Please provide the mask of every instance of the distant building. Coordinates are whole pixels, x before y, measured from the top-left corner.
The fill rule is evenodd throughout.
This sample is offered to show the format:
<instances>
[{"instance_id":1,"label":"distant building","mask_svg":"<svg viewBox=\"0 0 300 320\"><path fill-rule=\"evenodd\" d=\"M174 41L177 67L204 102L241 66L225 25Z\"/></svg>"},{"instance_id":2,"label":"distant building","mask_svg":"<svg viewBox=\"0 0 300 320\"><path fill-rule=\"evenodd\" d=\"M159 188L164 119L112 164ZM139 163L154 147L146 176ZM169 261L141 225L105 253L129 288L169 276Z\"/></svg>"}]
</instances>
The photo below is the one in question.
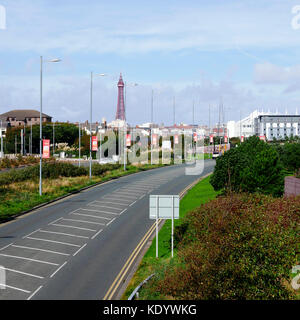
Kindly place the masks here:
<instances>
[{"instance_id":1,"label":"distant building","mask_svg":"<svg viewBox=\"0 0 300 320\"><path fill-rule=\"evenodd\" d=\"M40 112L35 110L14 110L10 111L0 115L0 118L4 120L5 121L7 126L15 127L19 126L30 125L35 125L40 123ZM42 113L42 122L44 123L48 122L52 122L52 117Z\"/></svg>"},{"instance_id":2,"label":"distant building","mask_svg":"<svg viewBox=\"0 0 300 320\"><path fill-rule=\"evenodd\" d=\"M300 115L287 115L273 114L269 112L260 112L256 110L249 115L245 118L238 121L229 121L227 124L228 133L230 138L234 137L238 137L242 136L247 137L254 135L259 136L264 136L267 140L280 139L292 136L300 136Z\"/></svg>"}]
</instances>

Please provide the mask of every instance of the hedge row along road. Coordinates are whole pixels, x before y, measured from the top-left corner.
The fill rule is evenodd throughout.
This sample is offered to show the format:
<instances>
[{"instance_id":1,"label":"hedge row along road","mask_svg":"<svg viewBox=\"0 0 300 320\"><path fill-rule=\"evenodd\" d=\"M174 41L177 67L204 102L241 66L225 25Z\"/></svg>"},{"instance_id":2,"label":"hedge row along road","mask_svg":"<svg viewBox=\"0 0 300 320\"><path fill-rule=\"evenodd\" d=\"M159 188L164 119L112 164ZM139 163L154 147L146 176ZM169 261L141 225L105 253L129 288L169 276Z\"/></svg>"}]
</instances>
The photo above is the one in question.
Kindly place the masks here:
<instances>
[{"instance_id":1,"label":"hedge row along road","mask_svg":"<svg viewBox=\"0 0 300 320\"><path fill-rule=\"evenodd\" d=\"M185 165L167 167L151 170L128 176L97 186L35 211L9 223L0 226L0 265L6 269L6 290L0 290L0 300L9 299L56 299L61 300L68 299L104 299L128 260L148 231L154 222L149 219L149 194L178 194L194 181L214 170L215 161L206 160L203 174L191 176L185 175ZM129 273L131 268L126 268ZM115 286L114 291L119 291Z\"/></svg>"}]
</instances>

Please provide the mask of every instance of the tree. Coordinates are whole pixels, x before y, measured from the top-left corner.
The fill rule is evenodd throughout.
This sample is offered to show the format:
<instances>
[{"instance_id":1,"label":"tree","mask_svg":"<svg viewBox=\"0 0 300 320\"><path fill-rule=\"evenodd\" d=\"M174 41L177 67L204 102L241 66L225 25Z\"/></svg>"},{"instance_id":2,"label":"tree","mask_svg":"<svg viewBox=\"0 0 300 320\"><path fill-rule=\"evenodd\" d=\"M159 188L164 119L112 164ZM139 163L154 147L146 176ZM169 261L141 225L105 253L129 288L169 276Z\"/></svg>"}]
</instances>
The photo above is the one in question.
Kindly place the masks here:
<instances>
[{"instance_id":1,"label":"tree","mask_svg":"<svg viewBox=\"0 0 300 320\"><path fill-rule=\"evenodd\" d=\"M239 192L259 192L265 194L271 194L274 196L278 196L282 195L284 187L284 182L283 167L280 160L279 155L276 149L262 141L260 141L258 137L252 136L236 148L230 150L216 160L216 166L210 181L215 190L223 190L226 192L234 191Z\"/></svg>"}]
</instances>

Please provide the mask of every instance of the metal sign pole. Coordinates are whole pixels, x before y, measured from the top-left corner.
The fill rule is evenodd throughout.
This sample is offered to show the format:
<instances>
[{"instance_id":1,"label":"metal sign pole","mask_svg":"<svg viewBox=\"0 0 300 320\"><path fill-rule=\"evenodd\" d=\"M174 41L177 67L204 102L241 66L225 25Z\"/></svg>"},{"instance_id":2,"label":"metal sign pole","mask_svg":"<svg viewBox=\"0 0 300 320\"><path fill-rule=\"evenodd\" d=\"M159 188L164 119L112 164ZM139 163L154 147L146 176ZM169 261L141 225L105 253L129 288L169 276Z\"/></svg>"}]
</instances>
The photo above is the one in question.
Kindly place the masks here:
<instances>
[{"instance_id":1,"label":"metal sign pole","mask_svg":"<svg viewBox=\"0 0 300 320\"><path fill-rule=\"evenodd\" d=\"M172 223L171 238L171 244L172 252L171 254L173 259L174 253L174 196L172 196Z\"/></svg>"},{"instance_id":2,"label":"metal sign pole","mask_svg":"<svg viewBox=\"0 0 300 320\"><path fill-rule=\"evenodd\" d=\"M159 197L157 196L156 202L157 200L156 216L156 258L158 258L158 219L159 211L158 213L159 207Z\"/></svg>"}]
</instances>

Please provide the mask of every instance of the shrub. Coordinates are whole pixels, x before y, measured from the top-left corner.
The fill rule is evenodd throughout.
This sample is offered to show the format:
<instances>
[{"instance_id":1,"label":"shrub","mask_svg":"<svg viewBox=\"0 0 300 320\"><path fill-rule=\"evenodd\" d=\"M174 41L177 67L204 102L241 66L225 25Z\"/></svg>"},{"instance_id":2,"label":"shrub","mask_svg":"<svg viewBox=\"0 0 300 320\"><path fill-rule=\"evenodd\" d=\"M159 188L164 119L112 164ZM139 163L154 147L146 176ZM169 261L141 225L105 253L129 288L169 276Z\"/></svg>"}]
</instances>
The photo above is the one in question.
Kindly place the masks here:
<instances>
[{"instance_id":1,"label":"shrub","mask_svg":"<svg viewBox=\"0 0 300 320\"><path fill-rule=\"evenodd\" d=\"M217 198L187 215L184 221L188 226L179 247L177 263L171 263L161 277L153 280L146 288L153 294L158 292L164 297L172 297L176 299L283 299L294 298L294 292L289 288L291 268L297 264L298 228L300 220L300 197L285 199L261 195L237 194L231 196ZM178 230L181 238L182 238L182 230Z\"/></svg>"},{"instance_id":2,"label":"shrub","mask_svg":"<svg viewBox=\"0 0 300 320\"><path fill-rule=\"evenodd\" d=\"M93 164L92 167L92 174L96 176L99 176L104 174L105 172L119 169L122 166L119 164L106 164L102 165L98 164Z\"/></svg>"},{"instance_id":3,"label":"shrub","mask_svg":"<svg viewBox=\"0 0 300 320\"><path fill-rule=\"evenodd\" d=\"M281 149L280 158L283 164L286 169L295 173L299 172L300 170L300 143L285 143L283 147Z\"/></svg>"},{"instance_id":4,"label":"shrub","mask_svg":"<svg viewBox=\"0 0 300 320\"><path fill-rule=\"evenodd\" d=\"M210 181L215 190L220 190L242 192L258 192L275 196L279 196L283 194L284 186L284 180L283 167L280 161L278 153L275 148L261 141L257 137L253 136L248 139L236 148L230 150L216 160L216 164L213 175L211 177Z\"/></svg>"}]
</instances>

